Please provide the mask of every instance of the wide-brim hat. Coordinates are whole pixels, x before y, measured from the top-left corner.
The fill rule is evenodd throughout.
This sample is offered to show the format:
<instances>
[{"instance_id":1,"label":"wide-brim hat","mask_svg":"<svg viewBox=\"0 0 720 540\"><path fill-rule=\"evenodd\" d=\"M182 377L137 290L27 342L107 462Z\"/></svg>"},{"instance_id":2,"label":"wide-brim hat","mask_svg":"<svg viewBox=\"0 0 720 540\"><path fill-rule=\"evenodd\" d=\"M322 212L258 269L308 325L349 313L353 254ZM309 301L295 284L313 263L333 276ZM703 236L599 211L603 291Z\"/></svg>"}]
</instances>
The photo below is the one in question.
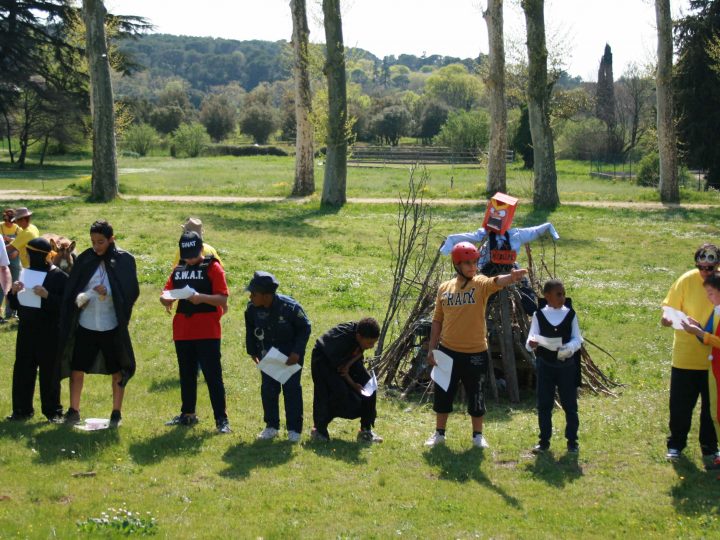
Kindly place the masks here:
<instances>
[{"instance_id":1,"label":"wide-brim hat","mask_svg":"<svg viewBox=\"0 0 720 540\"><path fill-rule=\"evenodd\" d=\"M26 217L31 217L32 213L28 208L24 207L20 207L15 209L15 214L11 222L15 222Z\"/></svg>"},{"instance_id":2,"label":"wide-brim hat","mask_svg":"<svg viewBox=\"0 0 720 540\"><path fill-rule=\"evenodd\" d=\"M189 217L181 226L184 232L195 232L202 238L204 231L202 222L199 218Z\"/></svg>"}]
</instances>

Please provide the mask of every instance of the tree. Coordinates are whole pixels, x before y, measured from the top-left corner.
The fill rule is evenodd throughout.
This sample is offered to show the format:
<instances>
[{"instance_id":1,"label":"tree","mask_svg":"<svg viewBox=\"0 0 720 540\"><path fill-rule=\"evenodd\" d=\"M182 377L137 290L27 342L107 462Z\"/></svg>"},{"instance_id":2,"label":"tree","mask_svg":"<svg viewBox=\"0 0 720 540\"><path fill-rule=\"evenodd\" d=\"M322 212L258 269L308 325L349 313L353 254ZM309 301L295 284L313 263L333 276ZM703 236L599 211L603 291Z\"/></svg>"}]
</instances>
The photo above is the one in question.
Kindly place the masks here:
<instances>
[{"instance_id":1,"label":"tree","mask_svg":"<svg viewBox=\"0 0 720 540\"><path fill-rule=\"evenodd\" d=\"M679 202L678 168L677 157L677 144L673 114L672 73L673 48L672 37L672 21L670 9L670 0L656 0L655 4L658 40L657 49L658 64L656 73L657 103L657 122L658 144L660 160L660 178L659 187L661 201L666 203Z\"/></svg>"},{"instance_id":2,"label":"tree","mask_svg":"<svg viewBox=\"0 0 720 540\"><path fill-rule=\"evenodd\" d=\"M323 18L326 40L326 62L324 70L327 79L328 93L328 119L327 148L323 192L321 201L323 205L342 206L346 201L347 155L348 141L349 134L346 129L347 121L347 103L345 57L340 6L340 0L323 0Z\"/></svg>"},{"instance_id":3,"label":"tree","mask_svg":"<svg viewBox=\"0 0 720 540\"><path fill-rule=\"evenodd\" d=\"M450 113L446 122L442 127L437 137L439 143L459 152L471 152L478 153L484 149L488 143L489 133L489 121L488 114L483 110L476 110L472 111L457 111Z\"/></svg>"},{"instance_id":4,"label":"tree","mask_svg":"<svg viewBox=\"0 0 720 540\"><path fill-rule=\"evenodd\" d=\"M479 79L474 75L470 74L464 64L451 64L439 69L429 76L426 85L426 90L429 95L442 100L451 107L469 110L478 102L482 94L483 86Z\"/></svg>"},{"instance_id":5,"label":"tree","mask_svg":"<svg viewBox=\"0 0 720 540\"><path fill-rule=\"evenodd\" d=\"M614 83L612 59L612 53L609 44L606 44L598 71L598 77L596 91L596 116L605 123L609 132L614 130L616 123L616 106L614 90Z\"/></svg>"},{"instance_id":6,"label":"tree","mask_svg":"<svg viewBox=\"0 0 720 540\"><path fill-rule=\"evenodd\" d=\"M266 144L269 138L276 130L278 125L274 109L268 106L257 104L252 104L244 109L241 115L240 124L241 131L246 134L251 135L257 144Z\"/></svg>"},{"instance_id":7,"label":"tree","mask_svg":"<svg viewBox=\"0 0 720 540\"><path fill-rule=\"evenodd\" d=\"M203 103L200 113L200 121L204 126L213 141L219 142L235 131L237 123L236 114L236 110L225 96L210 95Z\"/></svg>"},{"instance_id":8,"label":"tree","mask_svg":"<svg viewBox=\"0 0 720 540\"><path fill-rule=\"evenodd\" d=\"M118 179L115 132L115 117L109 58L105 32L105 17L107 12L102 0L83 0L83 16L86 29L86 43L91 85L91 107L93 130L93 159L91 189L91 199L101 202L109 201L118 196Z\"/></svg>"},{"instance_id":9,"label":"tree","mask_svg":"<svg viewBox=\"0 0 720 540\"><path fill-rule=\"evenodd\" d=\"M192 158L199 156L203 149L210 141L210 137L202 124L195 122L182 124L176 131L173 136L173 145L175 148L175 154L178 155L182 154Z\"/></svg>"},{"instance_id":10,"label":"tree","mask_svg":"<svg viewBox=\"0 0 720 540\"><path fill-rule=\"evenodd\" d=\"M402 105L392 105L382 109L379 113L374 116L372 120L372 130L375 136L379 138L382 142L393 146L397 146L402 136L408 134L411 122L411 117L407 108Z\"/></svg>"},{"instance_id":11,"label":"tree","mask_svg":"<svg viewBox=\"0 0 720 540\"><path fill-rule=\"evenodd\" d=\"M654 81L646 74L641 72L636 64L630 64L616 84L617 139L624 156L634 150L654 122L649 113L654 107L652 101L654 97Z\"/></svg>"},{"instance_id":12,"label":"tree","mask_svg":"<svg viewBox=\"0 0 720 540\"><path fill-rule=\"evenodd\" d=\"M136 153L141 156L146 156L158 140L158 135L154 128L147 124L137 124L128 129L123 138L123 145L129 150Z\"/></svg>"},{"instance_id":13,"label":"tree","mask_svg":"<svg viewBox=\"0 0 720 540\"><path fill-rule=\"evenodd\" d=\"M512 149L522 157L523 161L523 167L530 170L534 165L534 152L532 144L532 138L530 130L528 107L521 104L521 112L519 124L512 140Z\"/></svg>"},{"instance_id":14,"label":"tree","mask_svg":"<svg viewBox=\"0 0 720 540\"><path fill-rule=\"evenodd\" d=\"M536 208L554 208L560 203L557 187L557 176L555 164L553 134L551 129L549 104L552 85L548 83L547 64L548 52L546 46L544 15L544 0L522 0L522 6L525 16L527 32L528 74L528 107L530 127L532 137L534 161L534 180L533 203Z\"/></svg>"},{"instance_id":15,"label":"tree","mask_svg":"<svg viewBox=\"0 0 720 540\"><path fill-rule=\"evenodd\" d=\"M422 104L418 126L417 136L421 138L424 144L430 144L432 140L438 133L447 120L449 112L447 105L440 101L435 99L429 99Z\"/></svg>"},{"instance_id":16,"label":"tree","mask_svg":"<svg viewBox=\"0 0 720 540\"><path fill-rule=\"evenodd\" d=\"M308 25L305 0L290 0L293 25L293 32L292 41L294 54L295 104L296 139L295 176L292 195L297 196L311 195L315 191L314 174L314 156L313 127L310 120L310 115L312 111L312 97L309 70L309 29Z\"/></svg>"},{"instance_id":17,"label":"tree","mask_svg":"<svg viewBox=\"0 0 720 540\"><path fill-rule=\"evenodd\" d=\"M488 150L488 165L486 191L490 196L497 192L506 192L507 114L505 92L505 61L503 19L503 0L488 0L487 9L483 14L488 28L489 52L489 68L486 82L490 96L490 142Z\"/></svg>"}]
</instances>

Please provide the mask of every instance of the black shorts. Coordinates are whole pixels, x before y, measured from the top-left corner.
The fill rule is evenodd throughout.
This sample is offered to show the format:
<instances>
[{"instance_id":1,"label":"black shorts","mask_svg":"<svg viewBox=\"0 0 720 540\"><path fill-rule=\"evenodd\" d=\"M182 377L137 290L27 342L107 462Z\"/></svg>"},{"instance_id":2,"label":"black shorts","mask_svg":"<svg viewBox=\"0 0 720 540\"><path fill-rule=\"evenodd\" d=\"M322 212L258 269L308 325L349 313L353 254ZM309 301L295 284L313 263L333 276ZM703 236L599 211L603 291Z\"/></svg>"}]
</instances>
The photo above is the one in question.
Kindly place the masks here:
<instances>
[{"instance_id":1,"label":"black shorts","mask_svg":"<svg viewBox=\"0 0 720 540\"><path fill-rule=\"evenodd\" d=\"M487 351L472 353L464 353L453 351L441 345L438 349L453 358L453 364L449 386L447 391L443 390L439 385L435 384L434 389L433 410L440 414L452 412L454 399L460 382L462 383L467 395L467 413L474 417L483 417L486 411L484 395L484 387L488 375L489 359Z\"/></svg>"},{"instance_id":2,"label":"black shorts","mask_svg":"<svg viewBox=\"0 0 720 540\"><path fill-rule=\"evenodd\" d=\"M71 370L76 371L81 371L86 373L93 372L97 372L97 368L93 369L97 359L99 351L101 352L105 360L105 367L109 373L115 373L120 371L121 346L117 338L118 334L118 328L107 331L96 331L90 330L78 325L75 335L75 341L71 366Z\"/></svg>"}]
</instances>

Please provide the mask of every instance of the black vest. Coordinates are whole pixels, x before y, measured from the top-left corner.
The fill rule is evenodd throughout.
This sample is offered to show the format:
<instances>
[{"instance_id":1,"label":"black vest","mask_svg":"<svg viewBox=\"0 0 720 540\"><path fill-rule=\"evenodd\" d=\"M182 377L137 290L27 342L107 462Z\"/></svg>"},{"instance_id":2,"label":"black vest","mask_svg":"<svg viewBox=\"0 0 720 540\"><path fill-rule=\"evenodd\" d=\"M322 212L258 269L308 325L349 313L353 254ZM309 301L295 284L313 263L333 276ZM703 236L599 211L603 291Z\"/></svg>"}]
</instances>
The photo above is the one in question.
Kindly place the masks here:
<instances>
[{"instance_id":1,"label":"black vest","mask_svg":"<svg viewBox=\"0 0 720 540\"><path fill-rule=\"evenodd\" d=\"M556 327L550 323L539 308L535 313L537 317L540 333L543 337L552 338L561 337L563 345L572 339L572 323L576 315L571 306L566 302L569 311L563 320ZM548 361L557 362L557 351L551 351L539 345L536 350L536 355Z\"/></svg>"},{"instance_id":2,"label":"black vest","mask_svg":"<svg viewBox=\"0 0 720 540\"><path fill-rule=\"evenodd\" d=\"M517 254L510 246L510 239L508 231L504 234L505 246L503 249L498 249L497 233L491 231L488 236L489 261L481 268L481 273L488 276L494 276L509 273L512 268L517 258Z\"/></svg>"},{"instance_id":3,"label":"black vest","mask_svg":"<svg viewBox=\"0 0 720 540\"><path fill-rule=\"evenodd\" d=\"M179 289L189 286L199 293L212 295L212 283L208 275L208 270L214 259L211 255L204 258L200 264L192 265L180 264L173 269L172 279L173 289ZM190 316L195 313L215 312L218 308L209 304L203 303L197 305L193 304L187 300L179 300L177 310L177 312Z\"/></svg>"}]
</instances>

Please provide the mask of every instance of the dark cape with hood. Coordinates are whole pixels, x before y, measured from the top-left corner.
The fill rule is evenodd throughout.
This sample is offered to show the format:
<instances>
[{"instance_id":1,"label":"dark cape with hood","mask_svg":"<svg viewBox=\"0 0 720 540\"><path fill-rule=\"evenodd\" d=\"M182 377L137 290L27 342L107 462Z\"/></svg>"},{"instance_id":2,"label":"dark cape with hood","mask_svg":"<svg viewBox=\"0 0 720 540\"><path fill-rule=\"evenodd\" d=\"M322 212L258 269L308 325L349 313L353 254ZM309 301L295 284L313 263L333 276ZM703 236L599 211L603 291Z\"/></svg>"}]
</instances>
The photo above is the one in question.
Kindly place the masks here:
<instances>
[{"instance_id":1,"label":"dark cape with hood","mask_svg":"<svg viewBox=\"0 0 720 540\"><path fill-rule=\"evenodd\" d=\"M83 291L99 266L100 262L104 261L118 323L115 347L121 351L120 362L122 378L119 386L124 386L135 373L136 364L128 327L133 307L139 295L139 287L137 276L135 259L130 253L117 248L114 241L103 256L98 256L91 247L78 256L67 283L61 307L61 346L61 378L66 378L70 376L75 338L75 332L79 322L80 311L75 302L77 295ZM110 374L104 357L100 351L88 373Z\"/></svg>"}]
</instances>

